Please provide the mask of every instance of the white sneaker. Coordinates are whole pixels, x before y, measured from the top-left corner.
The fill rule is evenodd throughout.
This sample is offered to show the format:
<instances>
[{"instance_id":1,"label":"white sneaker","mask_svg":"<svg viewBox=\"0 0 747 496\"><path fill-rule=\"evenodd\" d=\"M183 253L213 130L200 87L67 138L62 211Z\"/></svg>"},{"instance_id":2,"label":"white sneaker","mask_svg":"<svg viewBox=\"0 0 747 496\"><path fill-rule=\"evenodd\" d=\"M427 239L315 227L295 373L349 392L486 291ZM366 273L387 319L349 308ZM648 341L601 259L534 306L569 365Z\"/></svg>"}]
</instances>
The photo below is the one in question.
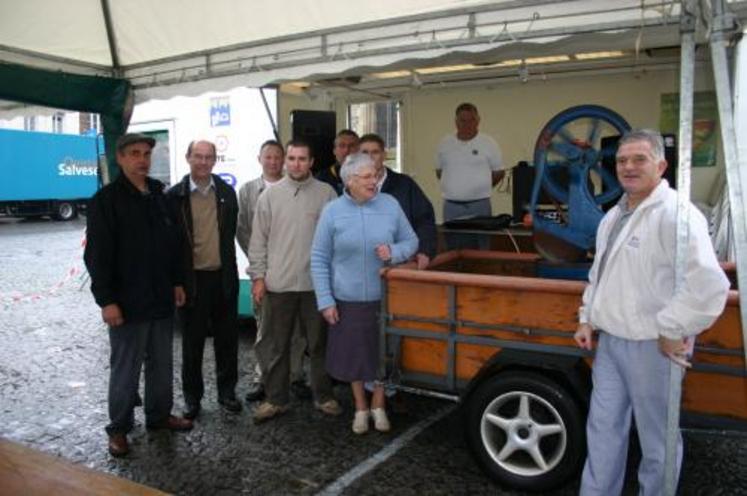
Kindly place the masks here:
<instances>
[{"instance_id":1,"label":"white sneaker","mask_svg":"<svg viewBox=\"0 0 747 496\"><path fill-rule=\"evenodd\" d=\"M366 433L369 429L369 418L370 414L369 410L361 410L363 411L356 410L352 427L353 432L356 434L362 434Z\"/></svg>"},{"instance_id":2,"label":"white sneaker","mask_svg":"<svg viewBox=\"0 0 747 496\"><path fill-rule=\"evenodd\" d=\"M371 409L371 414L374 420L374 426L377 431L384 432L388 432L391 427L385 409L381 408Z\"/></svg>"}]
</instances>

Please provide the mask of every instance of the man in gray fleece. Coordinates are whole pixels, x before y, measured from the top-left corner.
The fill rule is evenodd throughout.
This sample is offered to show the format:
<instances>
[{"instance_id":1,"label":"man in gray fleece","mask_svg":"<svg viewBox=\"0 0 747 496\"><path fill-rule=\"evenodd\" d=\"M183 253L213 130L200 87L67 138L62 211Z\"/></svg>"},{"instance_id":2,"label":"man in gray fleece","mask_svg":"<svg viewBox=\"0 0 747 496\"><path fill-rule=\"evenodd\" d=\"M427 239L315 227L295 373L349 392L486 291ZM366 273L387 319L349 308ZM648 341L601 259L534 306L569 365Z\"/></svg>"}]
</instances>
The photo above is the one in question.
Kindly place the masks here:
<instances>
[{"instance_id":1,"label":"man in gray fleece","mask_svg":"<svg viewBox=\"0 0 747 496\"><path fill-rule=\"evenodd\" d=\"M253 282L252 295L256 303L263 305L263 338L256 349L263 371L266 400L255 409L254 418L256 424L287 412L289 400L290 346L294 323L298 319L308 344L311 384L316 408L328 415L340 415L341 408L333 396L331 382L325 371L326 327L317 309L310 272L310 250L317 222L324 206L338 196L330 186L311 177L313 161L310 147L306 142L292 141L287 144L285 160L286 176L274 186L264 191L259 197L252 225L252 234L249 246L249 271Z\"/></svg>"}]
</instances>

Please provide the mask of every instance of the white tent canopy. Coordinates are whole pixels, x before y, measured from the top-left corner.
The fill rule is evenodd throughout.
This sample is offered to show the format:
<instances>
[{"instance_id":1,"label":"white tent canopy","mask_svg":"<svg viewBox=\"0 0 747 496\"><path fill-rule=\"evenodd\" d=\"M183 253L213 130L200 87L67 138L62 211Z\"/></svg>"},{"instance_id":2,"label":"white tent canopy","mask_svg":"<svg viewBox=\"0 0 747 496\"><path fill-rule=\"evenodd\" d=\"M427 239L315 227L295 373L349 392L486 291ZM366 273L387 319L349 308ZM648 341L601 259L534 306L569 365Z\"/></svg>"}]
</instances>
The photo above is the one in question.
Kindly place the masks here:
<instances>
[{"instance_id":1,"label":"white tent canopy","mask_svg":"<svg viewBox=\"0 0 747 496\"><path fill-rule=\"evenodd\" d=\"M47 0L0 3L0 61L81 74L117 76L132 81L137 101L247 86L258 86L285 81L329 77L380 67L399 67L423 65L428 61L522 58L532 53L546 53L570 45L590 50L621 48L636 49L678 45L680 3L676 1L646 0L381 0L377 2L355 2L339 0L295 1L195 0L70 0L63 2ZM730 3L733 9L744 8L744 1Z\"/></svg>"}]
</instances>

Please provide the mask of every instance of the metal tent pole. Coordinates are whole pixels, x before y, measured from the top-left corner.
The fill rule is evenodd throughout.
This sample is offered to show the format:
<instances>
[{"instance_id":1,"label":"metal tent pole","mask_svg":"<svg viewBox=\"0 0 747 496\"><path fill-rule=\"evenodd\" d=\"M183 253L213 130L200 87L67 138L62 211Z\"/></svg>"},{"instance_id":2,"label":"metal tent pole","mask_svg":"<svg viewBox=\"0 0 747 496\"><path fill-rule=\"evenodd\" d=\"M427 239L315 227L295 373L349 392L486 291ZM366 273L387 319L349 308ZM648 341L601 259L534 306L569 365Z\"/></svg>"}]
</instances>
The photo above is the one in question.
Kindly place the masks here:
<instances>
[{"instance_id":1,"label":"metal tent pole","mask_svg":"<svg viewBox=\"0 0 747 496\"><path fill-rule=\"evenodd\" d=\"M677 212L675 262L675 293L685 285L684 277L687 261L687 251L689 235L689 209L691 182L691 161L695 50L695 41L697 18L695 14L696 0L685 0L682 6L683 10L680 18L681 48L679 121L679 160L677 176ZM677 465L677 447L679 436L679 424L683 368L671 360L669 365L670 375L668 397L664 492L666 496L676 495L678 474Z\"/></svg>"},{"instance_id":2,"label":"metal tent pole","mask_svg":"<svg viewBox=\"0 0 747 496\"><path fill-rule=\"evenodd\" d=\"M727 40L734 27L733 18L726 13L724 0L712 0L713 16L710 43L715 85L716 89L722 142L723 146L731 217L734 233L737 270L737 281L740 289L739 296L745 366L747 366L747 296L747 224L745 217L747 202L744 195L744 177L740 171L737 147L737 139L734 122L732 93L726 51Z\"/></svg>"}]
</instances>

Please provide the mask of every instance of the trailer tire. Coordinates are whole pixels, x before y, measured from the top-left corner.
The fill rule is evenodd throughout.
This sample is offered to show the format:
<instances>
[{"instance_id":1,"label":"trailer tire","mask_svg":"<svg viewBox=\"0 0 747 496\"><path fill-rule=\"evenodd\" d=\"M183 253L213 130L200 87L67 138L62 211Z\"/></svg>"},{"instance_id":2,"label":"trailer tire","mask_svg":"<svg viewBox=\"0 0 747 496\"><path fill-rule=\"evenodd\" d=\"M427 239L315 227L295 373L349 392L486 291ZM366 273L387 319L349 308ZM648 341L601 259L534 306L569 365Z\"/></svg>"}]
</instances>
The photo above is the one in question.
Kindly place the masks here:
<instances>
[{"instance_id":1,"label":"trailer tire","mask_svg":"<svg viewBox=\"0 0 747 496\"><path fill-rule=\"evenodd\" d=\"M522 371L511 371L501 373L487 380L470 396L467 404L465 425L467 440L473 454L484 470L496 481L519 490L544 491L557 487L570 477L578 472L585 453L584 415L573 397L563 388L555 382L538 373Z\"/></svg>"},{"instance_id":2,"label":"trailer tire","mask_svg":"<svg viewBox=\"0 0 747 496\"><path fill-rule=\"evenodd\" d=\"M62 201L63 202L56 202L54 206L54 212L52 216L54 220L63 221L67 221L75 219L77 217L78 213L75 203Z\"/></svg>"}]
</instances>

